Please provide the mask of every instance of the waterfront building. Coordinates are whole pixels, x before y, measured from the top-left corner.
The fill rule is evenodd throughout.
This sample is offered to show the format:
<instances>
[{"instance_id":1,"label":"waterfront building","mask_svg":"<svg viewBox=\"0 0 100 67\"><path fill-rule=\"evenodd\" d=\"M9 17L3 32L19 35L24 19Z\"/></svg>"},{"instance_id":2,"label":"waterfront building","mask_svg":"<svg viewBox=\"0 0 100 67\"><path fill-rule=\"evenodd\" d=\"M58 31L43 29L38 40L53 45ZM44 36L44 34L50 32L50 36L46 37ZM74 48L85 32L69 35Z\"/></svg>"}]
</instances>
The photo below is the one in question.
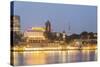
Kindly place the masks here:
<instances>
[{"instance_id":1,"label":"waterfront building","mask_svg":"<svg viewBox=\"0 0 100 67\"><path fill-rule=\"evenodd\" d=\"M26 42L32 43L37 42L44 42L46 39L44 34L45 32L45 28L43 27L33 27L30 29L25 31L24 34L25 39L26 37Z\"/></svg>"},{"instance_id":2,"label":"waterfront building","mask_svg":"<svg viewBox=\"0 0 100 67\"><path fill-rule=\"evenodd\" d=\"M18 33L20 32L20 16L11 16L11 31Z\"/></svg>"},{"instance_id":3,"label":"waterfront building","mask_svg":"<svg viewBox=\"0 0 100 67\"><path fill-rule=\"evenodd\" d=\"M97 39L97 33L94 33L93 37L94 35L94 39Z\"/></svg>"},{"instance_id":4,"label":"waterfront building","mask_svg":"<svg viewBox=\"0 0 100 67\"><path fill-rule=\"evenodd\" d=\"M21 42L22 35L20 31L20 16L11 16L11 41L14 41L10 43L13 44L11 45L17 44Z\"/></svg>"}]
</instances>

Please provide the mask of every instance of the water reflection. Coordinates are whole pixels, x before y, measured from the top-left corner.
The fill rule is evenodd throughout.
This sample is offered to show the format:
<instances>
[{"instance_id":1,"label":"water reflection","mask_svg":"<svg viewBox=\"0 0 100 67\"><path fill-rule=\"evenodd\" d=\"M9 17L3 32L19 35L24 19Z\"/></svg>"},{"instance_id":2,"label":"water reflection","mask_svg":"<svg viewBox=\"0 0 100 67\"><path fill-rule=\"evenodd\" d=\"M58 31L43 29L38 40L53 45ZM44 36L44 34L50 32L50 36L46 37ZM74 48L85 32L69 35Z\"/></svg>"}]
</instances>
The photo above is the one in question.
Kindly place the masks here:
<instances>
[{"instance_id":1,"label":"water reflection","mask_svg":"<svg viewBox=\"0 0 100 67\"><path fill-rule=\"evenodd\" d=\"M97 59L97 52L96 51L98 50L68 50L64 51L31 51L17 52L13 52L14 56L14 65L25 65L40 64L44 64L59 63L63 63L76 62L91 61L96 61Z\"/></svg>"}]
</instances>

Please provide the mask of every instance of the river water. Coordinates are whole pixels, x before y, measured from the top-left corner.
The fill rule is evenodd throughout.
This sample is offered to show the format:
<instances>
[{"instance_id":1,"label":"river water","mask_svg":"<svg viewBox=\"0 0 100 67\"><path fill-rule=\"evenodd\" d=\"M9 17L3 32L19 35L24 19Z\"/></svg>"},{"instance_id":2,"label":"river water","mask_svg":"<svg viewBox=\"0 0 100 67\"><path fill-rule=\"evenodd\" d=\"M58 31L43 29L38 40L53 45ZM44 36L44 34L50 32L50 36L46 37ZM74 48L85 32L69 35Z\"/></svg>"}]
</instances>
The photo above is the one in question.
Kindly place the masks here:
<instances>
[{"instance_id":1,"label":"river water","mask_svg":"<svg viewBox=\"0 0 100 67\"><path fill-rule=\"evenodd\" d=\"M68 50L64 51L31 51L17 52L13 52L14 65L27 65L42 64L49 64L64 63L79 62L94 61L98 60L97 59L97 50Z\"/></svg>"}]
</instances>

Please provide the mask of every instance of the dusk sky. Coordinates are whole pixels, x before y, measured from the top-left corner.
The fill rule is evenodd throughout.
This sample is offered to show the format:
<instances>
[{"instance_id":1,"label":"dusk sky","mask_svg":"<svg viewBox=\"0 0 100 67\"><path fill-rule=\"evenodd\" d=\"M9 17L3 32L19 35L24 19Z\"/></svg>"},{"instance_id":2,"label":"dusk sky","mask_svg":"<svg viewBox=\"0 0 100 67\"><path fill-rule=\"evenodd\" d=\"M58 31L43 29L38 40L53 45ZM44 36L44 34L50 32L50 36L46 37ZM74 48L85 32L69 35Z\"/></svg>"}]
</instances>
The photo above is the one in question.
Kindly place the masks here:
<instances>
[{"instance_id":1,"label":"dusk sky","mask_svg":"<svg viewBox=\"0 0 100 67\"><path fill-rule=\"evenodd\" d=\"M14 4L14 15L16 15L20 16L21 22L20 20L21 24L21 31L26 31L24 30L30 27L39 27L44 26L46 21L49 20L51 23L52 31L57 32L62 32L64 29L66 32L67 34L69 31L68 29L70 25L70 31L71 35L73 33L81 34L80 33L84 31L91 32L95 32L93 33L97 32L97 7L95 6L74 5L68 4L70 5L66 4L56 4L44 3L28 2L15 1Z\"/></svg>"}]
</instances>

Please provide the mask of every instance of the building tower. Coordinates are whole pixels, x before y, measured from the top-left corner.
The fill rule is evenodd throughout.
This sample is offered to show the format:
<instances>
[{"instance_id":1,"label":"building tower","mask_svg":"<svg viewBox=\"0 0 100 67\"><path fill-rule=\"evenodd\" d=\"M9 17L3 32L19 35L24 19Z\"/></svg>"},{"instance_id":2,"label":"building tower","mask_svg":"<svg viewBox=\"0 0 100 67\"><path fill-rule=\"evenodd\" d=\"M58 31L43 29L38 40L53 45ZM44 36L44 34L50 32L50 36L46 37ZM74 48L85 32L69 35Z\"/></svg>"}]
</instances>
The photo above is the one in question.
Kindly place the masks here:
<instances>
[{"instance_id":1,"label":"building tower","mask_svg":"<svg viewBox=\"0 0 100 67\"><path fill-rule=\"evenodd\" d=\"M63 33L63 39L65 42L66 38L66 34L65 30L61 33Z\"/></svg>"},{"instance_id":2,"label":"building tower","mask_svg":"<svg viewBox=\"0 0 100 67\"><path fill-rule=\"evenodd\" d=\"M20 17L18 16L11 16L11 31L17 33L21 32L20 31Z\"/></svg>"},{"instance_id":3,"label":"building tower","mask_svg":"<svg viewBox=\"0 0 100 67\"><path fill-rule=\"evenodd\" d=\"M22 35L20 31L20 17L18 16L11 16L11 42L12 40L11 45L12 46L15 44L20 42L21 40L21 35Z\"/></svg>"},{"instance_id":4,"label":"building tower","mask_svg":"<svg viewBox=\"0 0 100 67\"><path fill-rule=\"evenodd\" d=\"M45 26L46 32L50 33L51 31L51 24L49 20L45 23Z\"/></svg>"}]
</instances>

